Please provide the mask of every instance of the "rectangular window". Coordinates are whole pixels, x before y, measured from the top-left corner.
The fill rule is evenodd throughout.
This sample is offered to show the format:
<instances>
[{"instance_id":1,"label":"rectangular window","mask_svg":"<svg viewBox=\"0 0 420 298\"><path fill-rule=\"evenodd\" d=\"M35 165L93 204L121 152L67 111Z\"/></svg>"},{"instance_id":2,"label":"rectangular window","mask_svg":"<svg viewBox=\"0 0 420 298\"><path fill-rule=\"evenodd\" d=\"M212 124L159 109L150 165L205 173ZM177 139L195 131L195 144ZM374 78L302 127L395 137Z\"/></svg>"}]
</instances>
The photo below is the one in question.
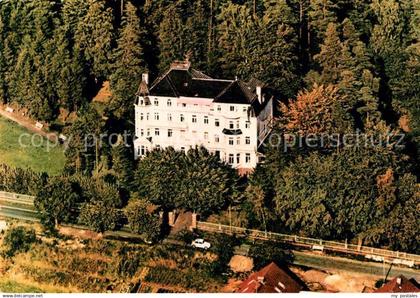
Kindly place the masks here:
<instances>
[{"instance_id":1,"label":"rectangular window","mask_svg":"<svg viewBox=\"0 0 420 298\"><path fill-rule=\"evenodd\" d=\"M236 163L239 164L240 164L240 154L238 154L240 153L236 154Z\"/></svg>"},{"instance_id":2,"label":"rectangular window","mask_svg":"<svg viewBox=\"0 0 420 298\"><path fill-rule=\"evenodd\" d=\"M231 137L230 136L228 143L229 141L229 145L234 145L234 139Z\"/></svg>"},{"instance_id":3,"label":"rectangular window","mask_svg":"<svg viewBox=\"0 0 420 298\"><path fill-rule=\"evenodd\" d=\"M146 153L145 146L141 146L141 148L140 155L144 156Z\"/></svg>"},{"instance_id":4,"label":"rectangular window","mask_svg":"<svg viewBox=\"0 0 420 298\"><path fill-rule=\"evenodd\" d=\"M142 113L140 113L140 120L143 120L144 118L144 114Z\"/></svg>"},{"instance_id":5,"label":"rectangular window","mask_svg":"<svg viewBox=\"0 0 420 298\"><path fill-rule=\"evenodd\" d=\"M170 107L172 106L172 102L171 99L168 99L167 102L167 106Z\"/></svg>"},{"instance_id":6,"label":"rectangular window","mask_svg":"<svg viewBox=\"0 0 420 298\"><path fill-rule=\"evenodd\" d=\"M245 105L243 108L243 112L247 112L247 107Z\"/></svg>"},{"instance_id":7,"label":"rectangular window","mask_svg":"<svg viewBox=\"0 0 420 298\"><path fill-rule=\"evenodd\" d=\"M170 113L167 114L167 119L168 121L172 121L172 114Z\"/></svg>"},{"instance_id":8,"label":"rectangular window","mask_svg":"<svg viewBox=\"0 0 420 298\"><path fill-rule=\"evenodd\" d=\"M251 157L250 153L246 153L245 160L246 163L250 163L251 159Z\"/></svg>"},{"instance_id":9,"label":"rectangular window","mask_svg":"<svg viewBox=\"0 0 420 298\"><path fill-rule=\"evenodd\" d=\"M155 120L159 120L159 113L154 113L154 118Z\"/></svg>"},{"instance_id":10,"label":"rectangular window","mask_svg":"<svg viewBox=\"0 0 420 298\"><path fill-rule=\"evenodd\" d=\"M181 149L181 152L185 153L185 147L181 147L180 151Z\"/></svg>"},{"instance_id":11,"label":"rectangular window","mask_svg":"<svg viewBox=\"0 0 420 298\"><path fill-rule=\"evenodd\" d=\"M173 133L173 130L172 129L168 129L168 137L172 137Z\"/></svg>"},{"instance_id":12,"label":"rectangular window","mask_svg":"<svg viewBox=\"0 0 420 298\"><path fill-rule=\"evenodd\" d=\"M158 99L154 99L154 105L157 106L159 105L159 103Z\"/></svg>"},{"instance_id":13,"label":"rectangular window","mask_svg":"<svg viewBox=\"0 0 420 298\"><path fill-rule=\"evenodd\" d=\"M219 119L215 119L215 126L217 127L221 126L220 125Z\"/></svg>"},{"instance_id":14,"label":"rectangular window","mask_svg":"<svg viewBox=\"0 0 420 298\"><path fill-rule=\"evenodd\" d=\"M246 137L246 140L245 142L248 146L250 143L250 137Z\"/></svg>"},{"instance_id":15,"label":"rectangular window","mask_svg":"<svg viewBox=\"0 0 420 298\"><path fill-rule=\"evenodd\" d=\"M161 146L157 144L156 146L155 146L157 150L160 150L161 148Z\"/></svg>"},{"instance_id":16,"label":"rectangular window","mask_svg":"<svg viewBox=\"0 0 420 298\"><path fill-rule=\"evenodd\" d=\"M142 99L140 99L140 105L144 105L144 100Z\"/></svg>"},{"instance_id":17,"label":"rectangular window","mask_svg":"<svg viewBox=\"0 0 420 298\"><path fill-rule=\"evenodd\" d=\"M149 113L147 113L146 116L146 120L149 120Z\"/></svg>"},{"instance_id":18,"label":"rectangular window","mask_svg":"<svg viewBox=\"0 0 420 298\"><path fill-rule=\"evenodd\" d=\"M208 140L208 132L204 132L204 139L207 140Z\"/></svg>"},{"instance_id":19,"label":"rectangular window","mask_svg":"<svg viewBox=\"0 0 420 298\"><path fill-rule=\"evenodd\" d=\"M144 136L144 129L141 129L140 132L140 136Z\"/></svg>"},{"instance_id":20,"label":"rectangular window","mask_svg":"<svg viewBox=\"0 0 420 298\"><path fill-rule=\"evenodd\" d=\"M250 128L250 121L246 121L245 124L245 128Z\"/></svg>"},{"instance_id":21,"label":"rectangular window","mask_svg":"<svg viewBox=\"0 0 420 298\"><path fill-rule=\"evenodd\" d=\"M230 106L230 110L231 112L235 111L235 106Z\"/></svg>"},{"instance_id":22,"label":"rectangular window","mask_svg":"<svg viewBox=\"0 0 420 298\"><path fill-rule=\"evenodd\" d=\"M237 137L236 142L237 145L240 145L240 137Z\"/></svg>"},{"instance_id":23,"label":"rectangular window","mask_svg":"<svg viewBox=\"0 0 420 298\"><path fill-rule=\"evenodd\" d=\"M159 136L160 132L159 133L159 128L155 128L155 136Z\"/></svg>"},{"instance_id":24,"label":"rectangular window","mask_svg":"<svg viewBox=\"0 0 420 298\"><path fill-rule=\"evenodd\" d=\"M232 165L233 163L234 165L234 154L229 154L228 163Z\"/></svg>"},{"instance_id":25,"label":"rectangular window","mask_svg":"<svg viewBox=\"0 0 420 298\"><path fill-rule=\"evenodd\" d=\"M239 119L236 123L236 129L239 129L240 127Z\"/></svg>"},{"instance_id":26,"label":"rectangular window","mask_svg":"<svg viewBox=\"0 0 420 298\"><path fill-rule=\"evenodd\" d=\"M220 140L218 135L215 135L214 139L215 137L215 142L218 143L219 143Z\"/></svg>"},{"instance_id":27,"label":"rectangular window","mask_svg":"<svg viewBox=\"0 0 420 298\"><path fill-rule=\"evenodd\" d=\"M197 123L197 116L196 115L192 115L192 123Z\"/></svg>"},{"instance_id":28,"label":"rectangular window","mask_svg":"<svg viewBox=\"0 0 420 298\"><path fill-rule=\"evenodd\" d=\"M221 112L219 111L221 111L221 106L219 104L217 107L217 111Z\"/></svg>"},{"instance_id":29,"label":"rectangular window","mask_svg":"<svg viewBox=\"0 0 420 298\"><path fill-rule=\"evenodd\" d=\"M204 116L204 124L208 124L209 123L209 119L208 116Z\"/></svg>"},{"instance_id":30,"label":"rectangular window","mask_svg":"<svg viewBox=\"0 0 420 298\"><path fill-rule=\"evenodd\" d=\"M148 127L147 132L147 136L150 136L150 129Z\"/></svg>"},{"instance_id":31,"label":"rectangular window","mask_svg":"<svg viewBox=\"0 0 420 298\"><path fill-rule=\"evenodd\" d=\"M233 121L229 121L229 129L234 129L234 122Z\"/></svg>"},{"instance_id":32,"label":"rectangular window","mask_svg":"<svg viewBox=\"0 0 420 298\"><path fill-rule=\"evenodd\" d=\"M180 114L180 121L183 122L184 122L185 119L183 114Z\"/></svg>"}]
</instances>

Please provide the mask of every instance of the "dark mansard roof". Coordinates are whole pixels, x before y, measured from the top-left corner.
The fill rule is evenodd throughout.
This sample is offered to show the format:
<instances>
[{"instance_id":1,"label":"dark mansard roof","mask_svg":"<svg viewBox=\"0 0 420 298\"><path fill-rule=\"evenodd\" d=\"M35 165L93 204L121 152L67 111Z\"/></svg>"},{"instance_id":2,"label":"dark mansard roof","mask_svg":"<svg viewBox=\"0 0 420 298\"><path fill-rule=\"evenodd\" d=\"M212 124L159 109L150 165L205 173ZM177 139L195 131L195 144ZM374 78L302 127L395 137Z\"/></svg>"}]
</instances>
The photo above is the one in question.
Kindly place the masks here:
<instances>
[{"instance_id":1,"label":"dark mansard roof","mask_svg":"<svg viewBox=\"0 0 420 298\"><path fill-rule=\"evenodd\" d=\"M190 62L178 62L172 64L169 70L163 75L156 79L148 91L148 95L152 96L185 97L211 98L214 102L221 103L244 104L251 104L254 111L258 114L276 93L271 89L267 87L261 82L255 79L246 82L239 80L232 80L214 79L203 73L190 67ZM266 100L261 104L258 100L256 91L257 86L261 86L263 95Z\"/></svg>"}]
</instances>

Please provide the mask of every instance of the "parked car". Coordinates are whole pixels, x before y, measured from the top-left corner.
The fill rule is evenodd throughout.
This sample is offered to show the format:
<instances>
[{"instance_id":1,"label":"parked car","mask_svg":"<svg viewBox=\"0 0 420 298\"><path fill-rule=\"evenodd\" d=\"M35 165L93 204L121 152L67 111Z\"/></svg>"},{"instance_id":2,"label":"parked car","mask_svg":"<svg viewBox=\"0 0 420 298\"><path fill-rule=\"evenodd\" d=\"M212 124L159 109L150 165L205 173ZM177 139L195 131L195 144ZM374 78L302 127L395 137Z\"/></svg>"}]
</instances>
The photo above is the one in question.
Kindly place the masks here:
<instances>
[{"instance_id":1,"label":"parked car","mask_svg":"<svg viewBox=\"0 0 420 298\"><path fill-rule=\"evenodd\" d=\"M204 241L204 239L202 239L198 238L200 239L195 239L192 243L191 245L196 248L205 249L209 249L211 246L212 245L208 242Z\"/></svg>"}]
</instances>

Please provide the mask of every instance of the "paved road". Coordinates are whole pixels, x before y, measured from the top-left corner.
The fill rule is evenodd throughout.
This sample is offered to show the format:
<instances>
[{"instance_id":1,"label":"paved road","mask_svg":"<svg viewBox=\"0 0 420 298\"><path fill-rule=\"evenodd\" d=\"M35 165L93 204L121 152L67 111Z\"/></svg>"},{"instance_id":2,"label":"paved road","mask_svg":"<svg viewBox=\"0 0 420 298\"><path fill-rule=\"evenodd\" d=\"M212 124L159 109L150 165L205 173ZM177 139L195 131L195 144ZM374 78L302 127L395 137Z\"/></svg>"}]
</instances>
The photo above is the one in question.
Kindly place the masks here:
<instances>
[{"instance_id":1,"label":"paved road","mask_svg":"<svg viewBox=\"0 0 420 298\"><path fill-rule=\"evenodd\" d=\"M386 263L385 266L381 263L360 261L340 257L336 257L324 255L318 255L313 253L301 251L294 251L295 259L293 263L296 265L309 267L322 270L338 270L348 272L353 272L378 276L378 279L384 276L389 269L391 265ZM402 274L409 278L415 278L416 280L420 280L420 270L413 269L402 267L398 267L394 265L391 269L389 277L393 277Z\"/></svg>"}]
</instances>

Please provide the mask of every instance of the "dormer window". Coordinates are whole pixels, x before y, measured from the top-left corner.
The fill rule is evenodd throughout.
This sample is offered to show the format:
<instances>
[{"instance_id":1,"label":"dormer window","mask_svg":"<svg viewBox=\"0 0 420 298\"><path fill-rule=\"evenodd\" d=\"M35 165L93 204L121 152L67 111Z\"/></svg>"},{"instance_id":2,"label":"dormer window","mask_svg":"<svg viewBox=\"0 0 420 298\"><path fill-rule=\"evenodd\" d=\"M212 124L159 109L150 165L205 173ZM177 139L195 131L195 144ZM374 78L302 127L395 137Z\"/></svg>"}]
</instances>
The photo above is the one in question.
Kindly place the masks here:
<instances>
[{"instance_id":1,"label":"dormer window","mask_svg":"<svg viewBox=\"0 0 420 298\"><path fill-rule=\"evenodd\" d=\"M159 105L159 102L157 98L155 98L154 101L154 105L157 106Z\"/></svg>"},{"instance_id":2,"label":"dormer window","mask_svg":"<svg viewBox=\"0 0 420 298\"><path fill-rule=\"evenodd\" d=\"M172 102L171 99L168 99L167 102L167 106L170 107L172 106Z\"/></svg>"}]
</instances>

